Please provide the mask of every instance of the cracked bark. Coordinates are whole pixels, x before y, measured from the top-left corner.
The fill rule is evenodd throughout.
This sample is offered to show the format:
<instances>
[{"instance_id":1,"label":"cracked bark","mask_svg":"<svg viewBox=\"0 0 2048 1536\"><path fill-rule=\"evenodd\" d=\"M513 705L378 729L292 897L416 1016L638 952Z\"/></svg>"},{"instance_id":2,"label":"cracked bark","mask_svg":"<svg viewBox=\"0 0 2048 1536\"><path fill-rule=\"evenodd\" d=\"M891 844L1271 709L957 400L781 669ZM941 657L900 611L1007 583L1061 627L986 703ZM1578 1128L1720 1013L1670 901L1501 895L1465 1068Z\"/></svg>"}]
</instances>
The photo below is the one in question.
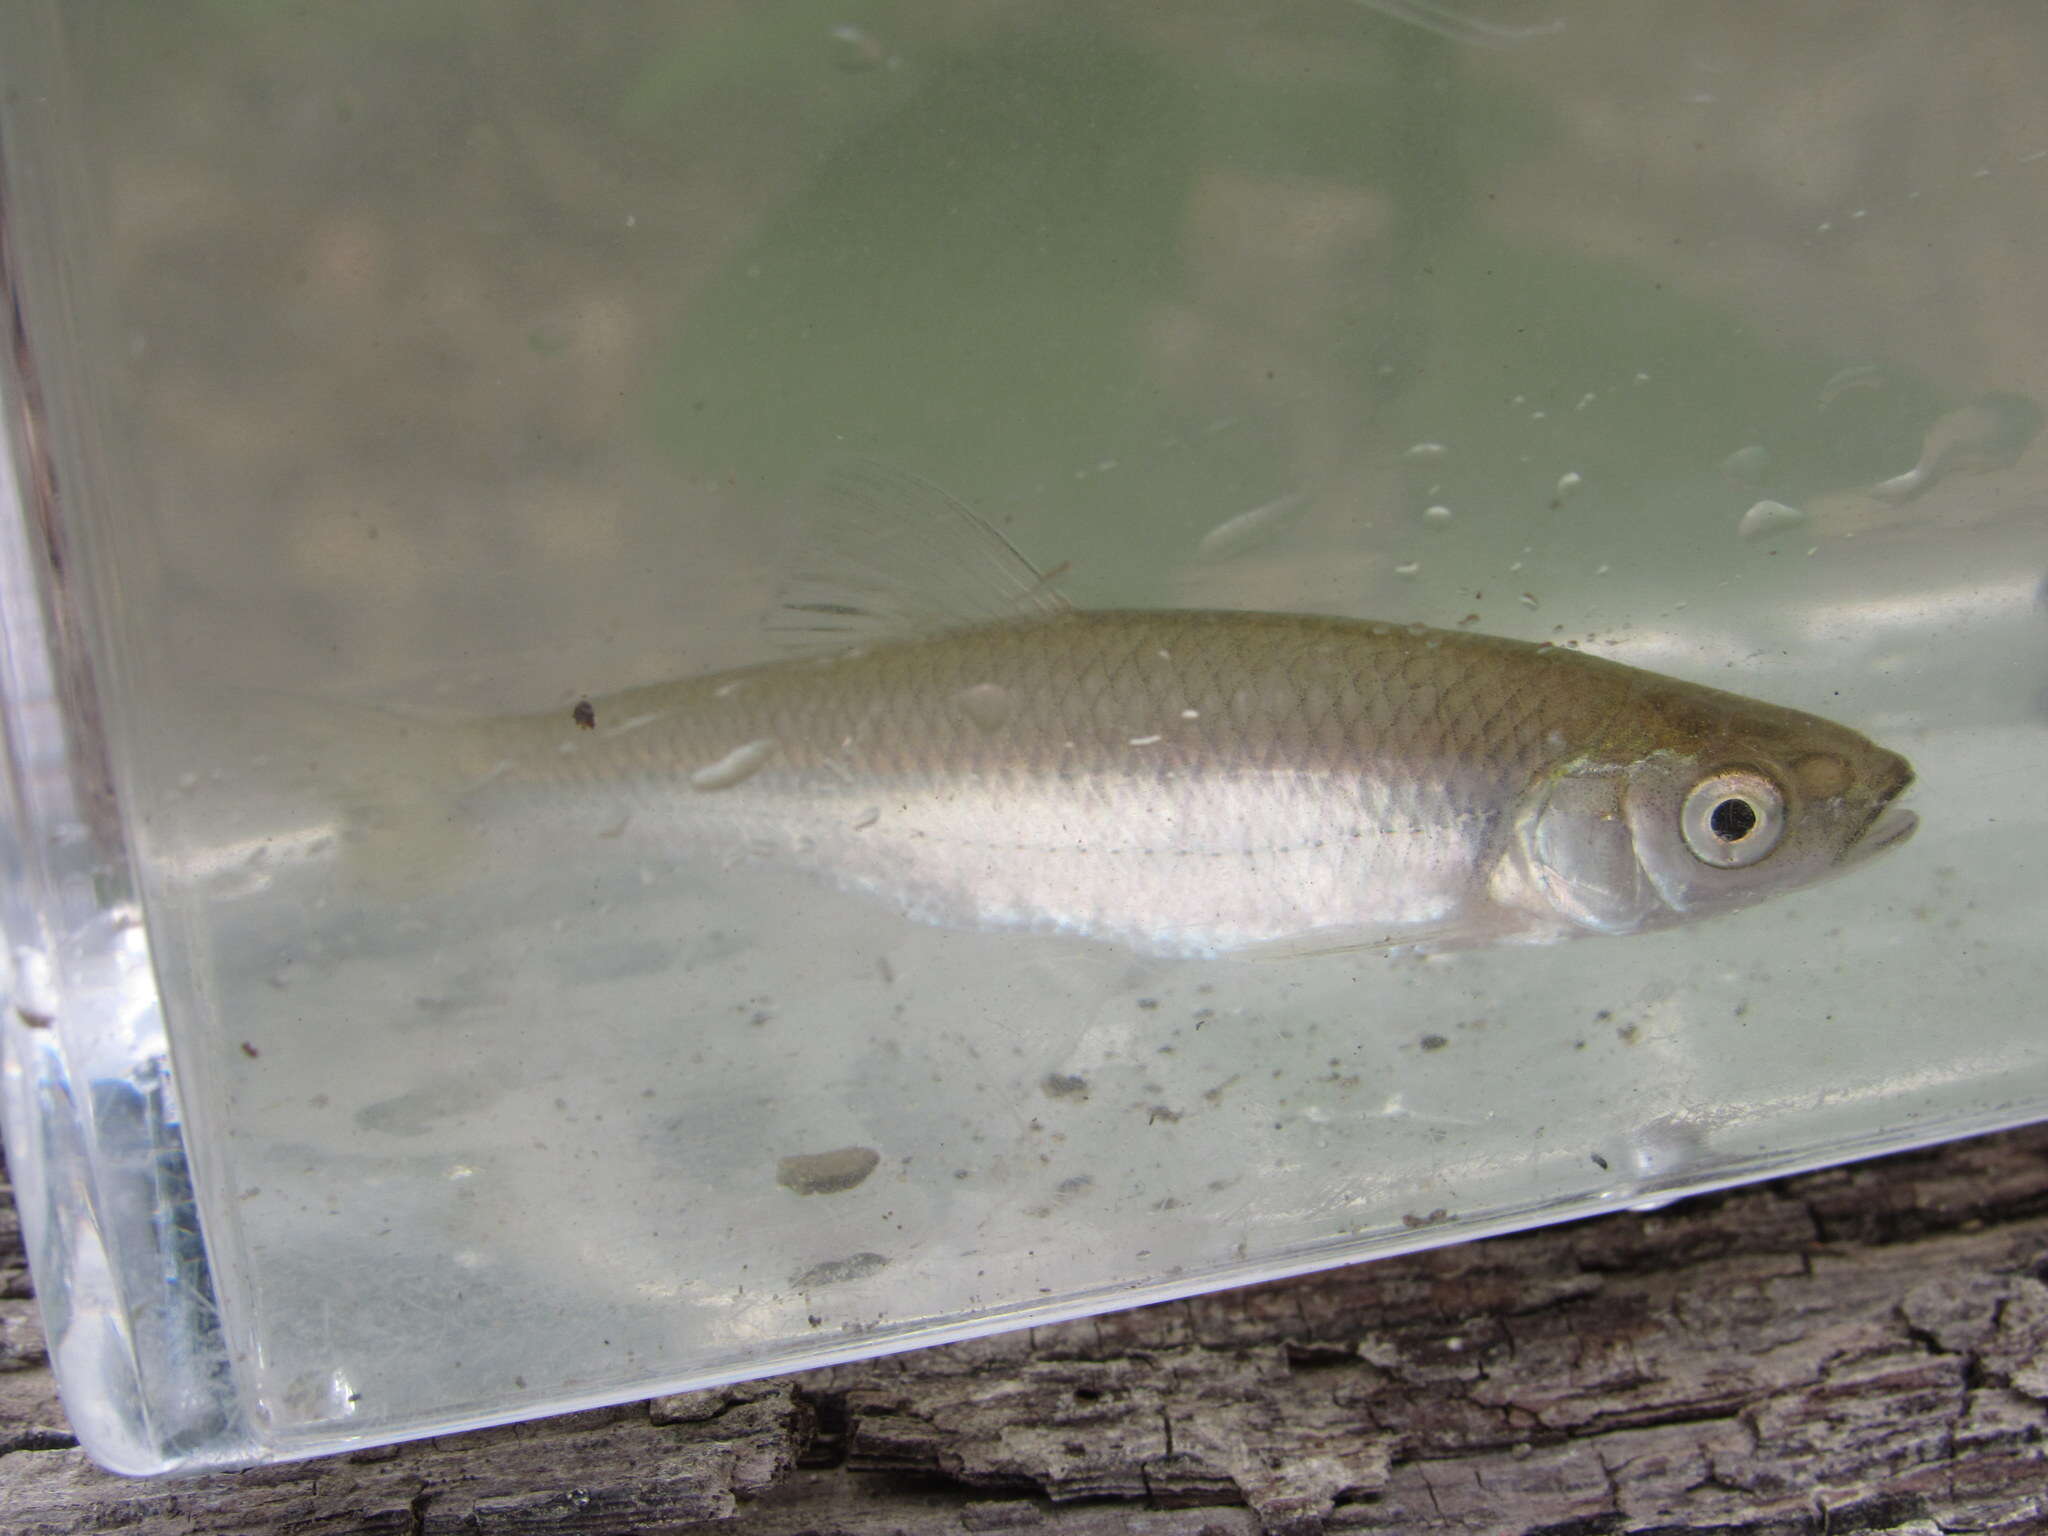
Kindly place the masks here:
<instances>
[{"instance_id":1,"label":"cracked bark","mask_svg":"<svg viewBox=\"0 0 2048 1536\"><path fill-rule=\"evenodd\" d=\"M2048 1530L2048 1126L1691 1202L878 1361L318 1462L162 1484L132 1484L97 1473L71 1445L41 1355L10 1206L0 1205L0 1530L50 1536L118 1529L140 1536L267 1530L406 1533L819 1532L1061 1531L1538 1533L2012 1532Z\"/></svg>"}]
</instances>

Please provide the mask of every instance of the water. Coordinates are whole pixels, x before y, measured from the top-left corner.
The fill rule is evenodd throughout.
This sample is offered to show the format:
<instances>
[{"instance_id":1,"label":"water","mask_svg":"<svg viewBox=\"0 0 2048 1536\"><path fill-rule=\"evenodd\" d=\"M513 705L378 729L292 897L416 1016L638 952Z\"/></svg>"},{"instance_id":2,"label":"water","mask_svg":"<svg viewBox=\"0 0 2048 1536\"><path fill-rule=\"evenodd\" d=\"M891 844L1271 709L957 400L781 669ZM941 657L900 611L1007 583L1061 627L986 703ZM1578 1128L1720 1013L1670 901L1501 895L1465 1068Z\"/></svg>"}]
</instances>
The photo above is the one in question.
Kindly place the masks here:
<instances>
[{"instance_id":1,"label":"water","mask_svg":"<svg viewBox=\"0 0 2048 1536\"><path fill-rule=\"evenodd\" d=\"M2030 6L1899 5L1778 32L1734 5L1280 3L976 10L908 1L750 10L479 8L14 7L0 19L8 221L174 1068L133 988L140 939L56 942L63 1052L30 1073L103 1105L97 1184L57 1210L124 1212L108 1279L73 1285L66 1397L97 1452L131 1467L291 1455L818 1361L1485 1232L2033 1117L2048 1103L2043 974L2044 478L2048 305L2030 254L2048 244L2048 23ZM824 462L851 453L917 470L970 501L1083 605L1213 605L1353 613L1555 640L1845 720L1914 759L1921 833L1853 876L1733 918L1653 936L1422 962L1364 955L1259 965L1141 960L1083 942L941 931L751 863L681 865L594 812L515 838L443 845L375 765L403 759L391 723L548 708L760 657L789 496ZM365 780L439 875L427 894L352 860ZM129 863L84 800L65 812L73 890L119 905ZM173 1342L123 1362L120 1323L145 1312Z\"/></svg>"}]
</instances>

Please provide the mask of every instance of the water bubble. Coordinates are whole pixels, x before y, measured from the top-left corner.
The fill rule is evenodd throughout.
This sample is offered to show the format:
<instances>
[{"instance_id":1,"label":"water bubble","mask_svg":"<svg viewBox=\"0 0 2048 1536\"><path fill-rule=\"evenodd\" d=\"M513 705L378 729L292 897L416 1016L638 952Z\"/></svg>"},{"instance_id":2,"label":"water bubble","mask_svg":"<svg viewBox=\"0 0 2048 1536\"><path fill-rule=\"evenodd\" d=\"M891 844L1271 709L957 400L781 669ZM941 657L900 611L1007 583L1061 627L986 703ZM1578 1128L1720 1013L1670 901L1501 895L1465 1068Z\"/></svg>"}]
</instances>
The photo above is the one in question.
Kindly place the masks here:
<instances>
[{"instance_id":1,"label":"water bubble","mask_svg":"<svg viewBox=\"0 0 2048 1536\"><path fill-rule=\"evenodd\" d=\"M1583 476L1575 471L1568 471L1558 479L1550 505L1554 509L1561 507L1566 500L1583 485Z\"/></svg>"},{"instance_id":2,"label":"water bubble","mask_svg":"<svg viewBox=\"0 0 2048 1536\"><path fill-rule=\"evenodd\" d=\"M1751 444L1730 453L1722 462L1720 468L1724 476L1738 484L1753 489L1761 487L1770 472L1770 454L1762 445Z\"/></svg>"},{"instance_id":3,"label":"water bubble","mask_svg":"<svg viewBox=\"0 0 2048 1536\"><path fill-rule=\"evenodd\" d=\"M1519 596L1520 601L1526 607L1532 610L1536 609L1539 605L1537 597L1531 592L1524 591Z\"/></svg>"},{"instance_id":4,"label":"water bubble","mask_svg":"<svg viewBox=\"0 0 2048 1536\"><path fill-rule=\"evenodd\" d=\"M1421 561L1410 561L1393 567L1394 574L1404 577L1413 577L1420 573L1421 567Z\"/></svg>"},{"instance_id":5,"label":"water bubble","mask_svg":"<svg viewBox=\"0 0 2048 1536\"><path fill-rule=\"evenodd\" d=\"M1454 514L1449 507L1437 503L1425 509L1423 516L1428 521L1440 524L1450 521Z\"/></svg>"},{"instance_id":6,"label":"water bubble","mask_svg":"<svg viewBox=\"0 0 2048 1536\"><path fill-rule=\"evenodd\" d=\"M1430 459L1443 457L1447 450L1443 443L1432 441L1422 441L1411 445L1406 451L1404 456L1411 459Z\"/></svg>"},{"instance_id":7,"label":"water bubble","mask_svg":"<svg viewBox=\"0 0 2048 1536\"><path fill-rule=\"evenodd\" d=\"M1142 747L1157 744L1164 739L1160 733L1128 738L1128 745L1135 747Z\"/></svg>"},{"instance_id":8,"label":"water bubble","mask_svg":"<svg viewBox=\"0 0 2048 1536\"><path fill-rule=\"evenodd\" d=\"M692 787L700 791L715 791L731 788L743 782L761 769L776 751L776 743L769 739L756 739L736 747L717 760L692 772L689 777Z\"/></svg>"},{"instance_id":9,"label":"water bubble","mask_svg":"<svg viewBox=\"0 0 2048 1536\"><path fill-rule=\"evenodd\" d=\"M1009 722L1014 708L1014 701L1008 689L999 684L984 682L964 688L954 695L954 701L973 723L985 730L998 730Z\"/></svg>"},{"instance_id":10,"label":"water bubble","mask_svg":"<svg viewBox=\"0 0 2048 1536\"><path fill-rule=\"evenodd\" d=\"M1804 523L1807 515L1803 510L1772 500L1757 501L1743 515L1738 525L1738 536L1745 540L1756 540L1774 535Z\"/></svg>"}]
</instances>

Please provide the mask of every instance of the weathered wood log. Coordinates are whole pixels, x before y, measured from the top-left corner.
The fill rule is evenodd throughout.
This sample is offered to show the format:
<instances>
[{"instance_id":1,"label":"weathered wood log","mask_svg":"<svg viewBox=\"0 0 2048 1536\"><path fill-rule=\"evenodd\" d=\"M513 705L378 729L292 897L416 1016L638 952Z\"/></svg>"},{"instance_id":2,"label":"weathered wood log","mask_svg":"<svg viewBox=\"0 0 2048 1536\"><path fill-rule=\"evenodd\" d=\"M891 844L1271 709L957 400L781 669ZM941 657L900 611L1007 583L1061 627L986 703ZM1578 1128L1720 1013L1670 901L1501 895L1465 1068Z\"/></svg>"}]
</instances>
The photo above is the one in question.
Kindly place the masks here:
<instances>
[{"instance_id":1,"label":"weathered wood log","mask_svg":"<svg viewBox=\"0 0 2048 1536\"><path fill-rule=\"evenodd\" d=\"M239 1474L140 1484L98 1473L71 1443L42 1356L10 1204L0 1228L0 1528L10 1533L483 1532L519 1536L710 1529L731 1533L1045 1531L1572 1533L2041 1531L2048 1528L2048 1126L1695 1200L1652 1215L1622 1215L909 1355L527 1425Z\"/></svg>"}]
</instances>

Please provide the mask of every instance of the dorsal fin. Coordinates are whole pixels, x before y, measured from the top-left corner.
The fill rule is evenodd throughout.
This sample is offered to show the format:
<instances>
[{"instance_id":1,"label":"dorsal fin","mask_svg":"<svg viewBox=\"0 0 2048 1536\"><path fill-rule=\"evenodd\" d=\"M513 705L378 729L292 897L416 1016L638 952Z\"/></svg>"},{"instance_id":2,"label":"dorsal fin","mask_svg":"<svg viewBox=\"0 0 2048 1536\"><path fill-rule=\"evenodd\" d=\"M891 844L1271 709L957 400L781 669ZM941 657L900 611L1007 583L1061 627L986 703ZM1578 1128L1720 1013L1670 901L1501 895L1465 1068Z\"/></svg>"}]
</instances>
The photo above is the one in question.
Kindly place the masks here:
<instances>
[{"instance_id":1,"label":"dorsal fin","mask_svg":"<svg viewBox=\"0 0 2048 1536\"><path fill-rule=\"evenodd\" d=\"M855 460L832 464L800 506L790 568L766 627L782 650L799 653L823 652L1033 615L1054 616L1070 607L1043 574L976 513L930 481L871 461Z\"/></svg>"}]
</instances>

